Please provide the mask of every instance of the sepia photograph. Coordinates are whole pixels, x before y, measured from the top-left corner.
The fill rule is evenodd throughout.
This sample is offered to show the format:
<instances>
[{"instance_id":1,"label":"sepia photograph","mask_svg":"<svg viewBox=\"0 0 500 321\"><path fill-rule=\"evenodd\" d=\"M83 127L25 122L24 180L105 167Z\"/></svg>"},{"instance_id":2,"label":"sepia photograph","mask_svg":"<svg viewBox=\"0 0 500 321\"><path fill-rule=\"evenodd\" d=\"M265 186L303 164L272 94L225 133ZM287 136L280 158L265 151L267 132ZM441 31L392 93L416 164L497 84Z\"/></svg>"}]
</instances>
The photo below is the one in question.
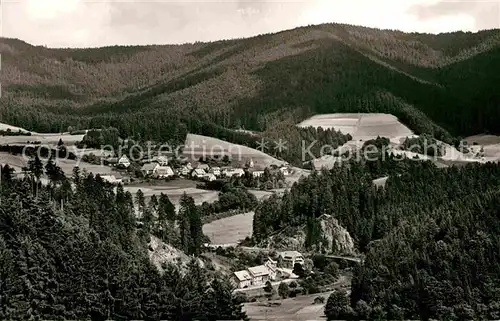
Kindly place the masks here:
<instances>
[{"instance_id":1,"label":"sepia photograph","mask_svg":"<svg viewBox=\"0 0 500 321\"><path fill-rule=\"evenodd\" d=\"M89 321L349 321L412 320L433 321L500 320L500 0L0 0L0 321L84 320Z\"/></svg>"}]
</instances>

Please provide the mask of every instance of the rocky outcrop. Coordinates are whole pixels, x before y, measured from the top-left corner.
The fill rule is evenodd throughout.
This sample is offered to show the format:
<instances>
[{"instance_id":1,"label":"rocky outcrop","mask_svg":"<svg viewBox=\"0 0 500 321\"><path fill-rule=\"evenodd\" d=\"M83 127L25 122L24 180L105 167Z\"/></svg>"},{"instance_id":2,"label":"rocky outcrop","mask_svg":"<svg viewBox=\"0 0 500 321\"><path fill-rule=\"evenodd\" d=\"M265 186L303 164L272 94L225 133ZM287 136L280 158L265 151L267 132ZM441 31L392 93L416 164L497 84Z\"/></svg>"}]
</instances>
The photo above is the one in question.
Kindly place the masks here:
<instances>
[{"instance_id":1,"label":"rocky outcrop","mask_svg":"<svg viewBox=\"0 0 500 321\"><path fill-rule=\"evenodd\" d=\"M324 215L320 217L320 222L322 230L324 241L325 244L321 244L329 252L337 254L346 254L351 255L355 254L356 250L355 246L354 241L347 230L339 224L338 220L329 215Z\"/></svg>"},{"instance_id":2,"label":"rocky outcrop","mask_svg":"<svg viewBox=\"0 0 500 321\"><path fill-rule=\"evenodd\" d=\"M158 268L160 272L163 272L163 268L164 264L172 264L180 266L184 270L189 262L190 262L191 258L183 252L153 236L151 236L151 239L148 245L149 251L148 250L149 257L152 263ZM198 259L199 263L203 268L204 262Z\"/></svg>"},{"instance_id":3,"label":"rocky outcrop","mask_svg":"<svg viewBox=\"0 0 500 321\"><path fill-rule=\"evenodd\" d=\"M355 255L357 251L355 247L354 241L347 230L341 226L337 219L336 219L330 215L324 215L319 218L322 232L322 241L317 249L326 252L324 253L333 254ZM278 250L290 250L305 251L306 232L304 228L294 231L289 230L272 236L267 239L263 246Z\"/></svg>"}]
</instances>

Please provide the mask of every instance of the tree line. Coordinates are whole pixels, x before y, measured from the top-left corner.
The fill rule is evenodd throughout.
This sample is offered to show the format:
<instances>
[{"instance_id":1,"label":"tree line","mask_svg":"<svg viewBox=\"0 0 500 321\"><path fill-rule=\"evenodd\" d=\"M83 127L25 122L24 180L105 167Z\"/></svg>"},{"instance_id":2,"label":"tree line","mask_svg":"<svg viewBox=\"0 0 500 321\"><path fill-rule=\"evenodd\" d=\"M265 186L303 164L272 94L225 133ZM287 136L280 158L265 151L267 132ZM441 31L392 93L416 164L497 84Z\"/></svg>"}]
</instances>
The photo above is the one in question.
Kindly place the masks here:
<instances>
[{"instance_id":1,"label":"tree line","mask_svg":"<svg viewBox=\"0 0 500 321\"><path fill-rule=\"evenodd\" d=\"M192 204L186 198L182 203L180 214L174 217L175 209L165 196L160 196L159 202L151 201L151 210L156 208L154 224L148 220L149 207L145 208L140 196L133 197L130 193L106 183L97 175L87 174L76 167L71 179L59 175L57 163L49 162L44 164L34 157L29 163L29 174L22 180L15 179L7 164L2 168L0 217L0 319L51 319L128 320L132 319L151 320L224 320L247 319L241 308L241 303L233 298L231 285L221 276L201 268L198 262L192 261L185 270L172 263L163 264L163 274L149 261L147 245L151 234L157 234L167 241L176 239L169 232L180 236L180 243L189 253L198 254L199 242L196 237L201 233L195 214L190 212ZM38 177L45 171L53 174L48 185L39 184Z\"/></svg>"}]
</instances>

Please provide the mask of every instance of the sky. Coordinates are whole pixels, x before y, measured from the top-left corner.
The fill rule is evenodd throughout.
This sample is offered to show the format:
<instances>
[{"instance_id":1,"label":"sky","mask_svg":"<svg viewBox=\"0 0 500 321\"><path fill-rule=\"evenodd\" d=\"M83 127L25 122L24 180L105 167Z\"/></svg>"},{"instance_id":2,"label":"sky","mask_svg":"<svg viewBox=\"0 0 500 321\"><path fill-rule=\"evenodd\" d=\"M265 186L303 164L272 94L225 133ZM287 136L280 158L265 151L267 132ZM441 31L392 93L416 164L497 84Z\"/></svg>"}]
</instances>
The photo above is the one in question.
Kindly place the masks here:
<instances>
[{"instance_id":1,"label":"sky","mask_svg":"<svg viewBox=\"0 0 500 321\"><path fill-rule=\"evenodd\" d=\"M1 35L5 37L18 38L32 44L53 47L94 47L107 45L170 44L247 37L259 34L279 31L305 25L331 22L344 23L380 28L433 33L447 32L459 30L474 31L485 29L500 28L500 0L485 1L477 0L462 1L420 0L291 0L287 1L265 0L221 0L217 1L195 0L121 0L1 0Z\"/></svg>"}]
</instances>

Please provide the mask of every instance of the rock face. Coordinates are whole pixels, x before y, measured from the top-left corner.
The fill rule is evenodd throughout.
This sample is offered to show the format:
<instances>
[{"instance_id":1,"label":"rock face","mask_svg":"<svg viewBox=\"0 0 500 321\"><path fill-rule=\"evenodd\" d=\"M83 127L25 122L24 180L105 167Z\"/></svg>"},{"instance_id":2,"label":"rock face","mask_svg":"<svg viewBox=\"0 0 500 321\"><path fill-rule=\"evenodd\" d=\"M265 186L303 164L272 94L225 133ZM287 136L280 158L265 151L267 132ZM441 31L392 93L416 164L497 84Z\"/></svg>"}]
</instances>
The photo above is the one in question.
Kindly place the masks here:
<instances>
[{"instance_id":1,"label":"rock face","mask_svg":"<svg viewBox=\"0 0 500 321\"><path fill-rule=\"evenodd\" d=\"M355 248L354 241L347 230L339 224L339 223L336 219L329 215L324 215L320 218L320 222L323 234L325 244L321 244L329 252L337 254L348 254L350 255L355 254L356 250Z\"/></svg>"},{"instance_id":2,"label":"rock face","mask_svg":"<svg viewBox=\"0 0 500 321\"><path fill-rule=\"evenodd\" d=\"M163 242L157 237L151 236L151 239L149 243L149 257L152 263L157 267L160 272L163 272L163 264L174 264L179 266L183 271L192 258L183 252L170 245ZM198 259L200 265L203 267L204 265L203 261Z\"/></svg>"},{"instance_id":3,"label":"rock face","mask_svg":"<svg viewBox=\"0 0 500 321\"><path fill-rule=\"evenodd\" d=\"M319 218L321 227L323 240L320 247L326 254L333 254L356 255L356 250L354 241L347 230L339 224L338 220L329 215L324 215ZM278 250L290 250L305 251L305 244L306 236L305 227L297 231L279 234L271 236L264 245L269 248L272 248Z\"/></svg>"}]
</instances>

